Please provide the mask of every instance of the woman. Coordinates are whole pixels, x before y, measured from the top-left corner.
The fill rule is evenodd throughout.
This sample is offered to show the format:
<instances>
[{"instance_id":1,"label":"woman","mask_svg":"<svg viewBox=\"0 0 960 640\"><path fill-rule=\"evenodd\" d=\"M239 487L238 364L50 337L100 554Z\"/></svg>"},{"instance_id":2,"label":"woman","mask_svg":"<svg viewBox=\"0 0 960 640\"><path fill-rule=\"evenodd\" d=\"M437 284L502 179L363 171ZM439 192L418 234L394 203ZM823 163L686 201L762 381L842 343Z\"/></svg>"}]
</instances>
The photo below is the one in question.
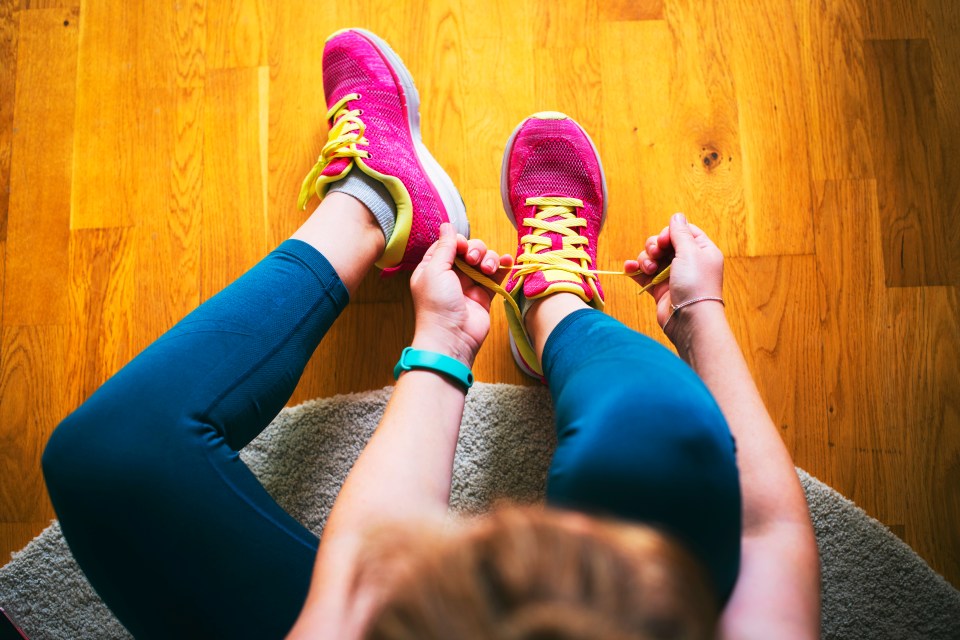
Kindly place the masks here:
<instances>
[{"instance_id":1,"label":"woman","mask_svg":"<svg viewBox=\"0 0 960 640\"><path fill-rule=\"evenodd\" d=\"M42 459L49 491L70 548L96 590L136 637L456 638L675 637L815 637L819 627L818 562L809 514L788 454L765 410L722 312L722 255L705 234L678 214L625 268L656 299L658 319L685 362L601 312L603 293L592 267L607 202L598 154L582 128L561 113L540 113L522 122L508 142L501 186L508 215L520 232L516 262L467 237L466 212L453 184L419 140L418 98L407 69L381 39L362 30L344 30L329 37L322 62L331 131L318 164L304 182L301 206L316 188L321 204L296 233L245 275L190 314L120 371L57 428ZM283 408L316 346L373 264L387 270L410 269L416 316L416 335L396 367L399 378L380 425L345 482L320 541L276 504L236 455ZM451 524L446 519L453 456L473 361L488 332L491 298L509 268L506 290L514 353L521 368L550 384L559 438L547 487L548 510L504 508L479 519ZM670 264L669 280L655 279Z\"/></svg>"}]
</instances>

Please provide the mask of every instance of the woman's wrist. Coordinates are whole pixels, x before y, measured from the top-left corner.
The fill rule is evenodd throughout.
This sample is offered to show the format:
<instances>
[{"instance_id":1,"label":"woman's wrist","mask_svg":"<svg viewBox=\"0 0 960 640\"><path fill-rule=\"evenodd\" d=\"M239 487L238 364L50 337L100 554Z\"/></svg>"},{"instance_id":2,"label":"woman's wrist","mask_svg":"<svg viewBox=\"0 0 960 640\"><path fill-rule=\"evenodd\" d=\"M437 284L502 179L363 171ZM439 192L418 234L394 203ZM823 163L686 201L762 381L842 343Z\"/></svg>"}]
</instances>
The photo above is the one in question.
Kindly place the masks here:
<instances>
[{"instance_id":1,"label":"woman's wrist","mask_svg":"<svg viewBox=\"0 0 960 640\"><path fill-rule=\"evenodd\" d=\"M410 346L416 349L434 352L451 357L472 368L476 354L464 338L451 331L438 327L422 328L418 326Z\"/></svg>"},{"instance_id":2,"label":"woman's wrist","mask_svg":"<svg viewBox=\"0 0 960 640\"><path fill-rule=\"evenodd\" d=\"M719 302L714 300L704 300L695 304L684 307L674 312L674 316L669 321L667 336L675 346L681 358L689 364L694 360L697 352L717 338L719 333L729 329L723 305Z\"/></svg>"}]
</instances>

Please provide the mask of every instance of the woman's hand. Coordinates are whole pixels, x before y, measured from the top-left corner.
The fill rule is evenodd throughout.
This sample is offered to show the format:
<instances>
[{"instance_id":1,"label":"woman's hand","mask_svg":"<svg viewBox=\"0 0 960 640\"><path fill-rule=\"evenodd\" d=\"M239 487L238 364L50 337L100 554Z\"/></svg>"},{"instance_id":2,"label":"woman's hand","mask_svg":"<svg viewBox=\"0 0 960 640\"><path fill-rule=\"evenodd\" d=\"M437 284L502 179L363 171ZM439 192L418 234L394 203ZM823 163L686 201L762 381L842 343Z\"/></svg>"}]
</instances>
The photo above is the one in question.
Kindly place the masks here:
<instances>
[{"instance_id":1,"label":"woman's hand","mask_svg":"<svg viewBox=\"0 0 960 640\"><path fill-rule=\"evenodd\" d=\"M644 248L636 260L625 261L624 268L627 273L640 272L632 278L641 285L647 284L669 264L671 268L669 279L649 289L656 302L658 322L662 328L673 313L672 306L699 297L722 297L723 254L703 231L696 226L688 223L681 212L671 217L670 224L657 235L649 237ZM678 329L672 322L668 336L675 343ZM682 310L692 316L700 311L697 304Z\"/></svg>"},{"instance_id":2,"label":"woman's hand","mask_svg":"<svg viewBox=\"0 0 960 640\"><path fill-rule=\"evenodd\" d=\"M456 256L498 282L504 278L501 269L511 267L514 259L509 255L501 256L491 250L480 240L468 240L455 232L453 225L444 223L440 229L440 238L428 250L413 274L410 283L415 307L416 327L412 347L443 353L459 360L468 366L472 366L475 357L489 330L490 324L489 312L493 293L453 267Z\"/></svg>"}]
</instances>

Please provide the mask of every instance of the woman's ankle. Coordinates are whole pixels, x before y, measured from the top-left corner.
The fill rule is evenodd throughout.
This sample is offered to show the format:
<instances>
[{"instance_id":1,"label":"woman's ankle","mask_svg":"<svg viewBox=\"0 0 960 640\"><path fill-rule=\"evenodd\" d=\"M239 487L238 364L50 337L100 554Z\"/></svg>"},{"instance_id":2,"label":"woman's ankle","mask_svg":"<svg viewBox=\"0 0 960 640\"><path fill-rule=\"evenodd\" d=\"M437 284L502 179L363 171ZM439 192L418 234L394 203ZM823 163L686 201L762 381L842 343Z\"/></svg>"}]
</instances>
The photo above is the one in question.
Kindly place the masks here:
<instances>
[{"instance_id":1,"label":"woman's ankle","mask_svg":"<svg viewBox=\"0 0 960 640\"><path fill-rule=\"evenodd\" d=\"M582 298L575 294L563 292L554 294L530 301L524 316L524 322L526 330L538 359L542 363L543 350L550 335L559 323L570 314L580 310L591 308Z\"/></svg>"},{"instance_id":2,"label":"woman's ankle","mask_svg":"<svg viewBox=\"0 0 960 640\"><path fill-rule=\"evenodd\" d=\"M379 224L365 205L353 197L344 193L334 192L326 196L315 211L291 237L308 243L322 253L335 269L346 287L352 293L375 262L382 255L385 245L385 239Z\"/></svg>"}]
</instances>

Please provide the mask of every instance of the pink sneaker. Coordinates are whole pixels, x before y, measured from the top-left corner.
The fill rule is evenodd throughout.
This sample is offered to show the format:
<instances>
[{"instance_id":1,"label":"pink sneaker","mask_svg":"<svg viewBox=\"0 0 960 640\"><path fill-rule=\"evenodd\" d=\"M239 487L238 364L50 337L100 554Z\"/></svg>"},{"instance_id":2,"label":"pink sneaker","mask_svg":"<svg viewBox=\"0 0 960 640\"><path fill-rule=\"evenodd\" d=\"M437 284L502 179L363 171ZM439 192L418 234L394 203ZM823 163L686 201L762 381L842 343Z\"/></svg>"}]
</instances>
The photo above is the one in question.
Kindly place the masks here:
<instances>
[{"instance_id":1,"label":"pink sneaker","mask_svg":"<svg viewBox=\"0 0 960 640\"><path fill-rule=\"evenodd\" d=\"M298 203L302 210L314 191L322 199L329 184L343 178L355 167L382 183L393 198L397 209L395 229L377 266L388 271L415 269L427 249L439 236L439 225L452 221L459 233L469 237L469 226L463 201L452 181L422 143L419 124L419 97L410 74L400 59L380 37L361 29L345 29L328 37L323 54L323 83L328 107L329 135L317 163L304 180Z\"/></svg>"},{"instance_id":2,"label":"pink sneaker","mask_svg":"<svg viewBox=\"0 0 960 640\"><path fill-rule=\"evenodd\" d=\"M602 166L596 148L582 127L566 115L555 112L540 112L526 119L517 127L507 142L501 174L501 194L505 210L519 235L516 263L521 268L512 272L505 288L522 309L524 298L530 300L561 292L574 293L597 309L603 309L603 293L594 271L598 237L606 216L607 191ZM506 304L512 353L522 371L542 379L542 372L523 324L512 305Z\"/></svg>"}]
</instances>

